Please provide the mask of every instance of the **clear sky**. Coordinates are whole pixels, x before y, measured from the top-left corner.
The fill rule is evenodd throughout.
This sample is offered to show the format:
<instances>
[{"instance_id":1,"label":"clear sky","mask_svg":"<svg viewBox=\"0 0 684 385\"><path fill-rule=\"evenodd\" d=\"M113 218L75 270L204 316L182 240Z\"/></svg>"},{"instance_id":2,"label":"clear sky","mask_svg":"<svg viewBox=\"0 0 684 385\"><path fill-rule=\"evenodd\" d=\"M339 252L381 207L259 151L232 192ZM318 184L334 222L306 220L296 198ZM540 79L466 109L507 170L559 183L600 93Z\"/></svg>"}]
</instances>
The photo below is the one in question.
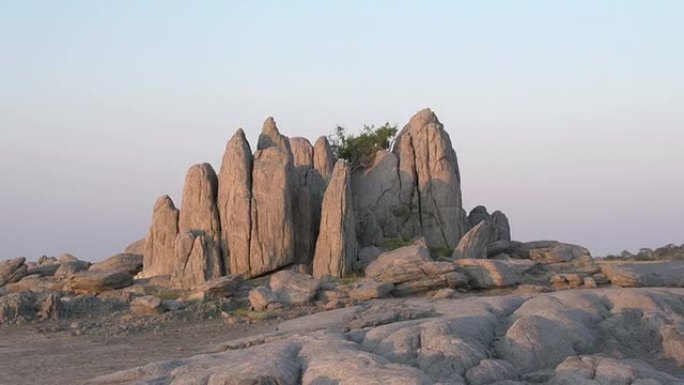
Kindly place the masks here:
<instances>
[{"instance_id":1,"label":"clear sky","mask_svg":"<svg viewBox=\"0 0 684 385\"><path fill-rule=\"evenodd\" d=\"M395 122L401 126L422 107L432 107L449 132L460 161L466 209L481 203L509 214L516 240L555 239L587 245L597 255L684 241L684 2L680 1L278 1L0 1L0 259L19 255L31 258L70 252L84 259L100 260L146 234L155 198L168 192L178 204L185 172L192 164L208 160L218 170L225 143L237 127L244 127L253 146L264 118L273 114L283 134L313 138L329 133L337 123L355 129L365 123Z\"/></svg>"}]
</instances>

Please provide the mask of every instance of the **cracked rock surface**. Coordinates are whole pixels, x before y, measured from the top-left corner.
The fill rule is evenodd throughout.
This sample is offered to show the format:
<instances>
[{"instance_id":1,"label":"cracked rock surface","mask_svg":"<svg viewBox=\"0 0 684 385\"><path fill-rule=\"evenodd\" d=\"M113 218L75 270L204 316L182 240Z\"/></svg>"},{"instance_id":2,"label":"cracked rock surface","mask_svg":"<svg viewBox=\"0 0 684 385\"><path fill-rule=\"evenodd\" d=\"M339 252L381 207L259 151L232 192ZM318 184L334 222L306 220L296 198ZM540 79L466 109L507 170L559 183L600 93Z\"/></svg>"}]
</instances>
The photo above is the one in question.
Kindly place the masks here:
<instances>
[{"instance_id":1,"label":"cracked rock surface","mask_svg":"<svg viewBox=\"0 0 684 385\"><path fill-rule=\"evenodd\" d=\"M214 352L183 359L154 363L92 379L88 384L109 385L251 384L312 385L345 384L486 384L509 385L520 384L667 385L684 384L684 373L678 365L684 361L684 289L626 289L573 290L553 293L435 300L419 298L377 300L358 306L318 313L284 322L273 333L255 338L252 343L226 343Z\"/></svg>"}]
</instances>

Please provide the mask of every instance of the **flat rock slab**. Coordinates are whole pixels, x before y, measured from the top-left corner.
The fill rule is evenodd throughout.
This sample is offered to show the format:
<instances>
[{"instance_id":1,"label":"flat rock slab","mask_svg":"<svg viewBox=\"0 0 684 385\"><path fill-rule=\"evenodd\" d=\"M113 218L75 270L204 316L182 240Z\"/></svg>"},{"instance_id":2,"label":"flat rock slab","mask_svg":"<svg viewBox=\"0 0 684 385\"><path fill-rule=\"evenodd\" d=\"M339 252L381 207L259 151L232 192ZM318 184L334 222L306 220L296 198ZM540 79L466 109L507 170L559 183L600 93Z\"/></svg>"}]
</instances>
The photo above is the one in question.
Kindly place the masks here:
<instances>
[{"instance_id":1,"label":"flat rock slab","mask_svg":"<svg viewBox=\"0 0 684 385\"><path fill-rule=\"evenodd\" d=\"M622 287L684 287L684 261L674 261L672 262L654 262L632 263L603 263L601 266L601 271L611 282L614 285Z\"/></svg>"},{"instance_id":2,"label":"flat rock slab","mask_svg":"<svg viewBox=\"0 0 684 385\"><path fill-rule=\"evenodd\" d=\"M684 383L684 375L671 362L684 362L684 339L681 328L672 325L684 325L684 289L640 289L577 290L524 296L474 297L459 299L432 300L424 298L376 300L364 306L320 313L288 321L279 325L278 338L253 339L247 344L226 344L236 349L222 353L196 356L185 360L160 362L98 378L89 383L98 385L183 384L190 372L197 384L277 383L282 384L536 384L645 384L678 385Z\"/></svg>"}]
</instances>

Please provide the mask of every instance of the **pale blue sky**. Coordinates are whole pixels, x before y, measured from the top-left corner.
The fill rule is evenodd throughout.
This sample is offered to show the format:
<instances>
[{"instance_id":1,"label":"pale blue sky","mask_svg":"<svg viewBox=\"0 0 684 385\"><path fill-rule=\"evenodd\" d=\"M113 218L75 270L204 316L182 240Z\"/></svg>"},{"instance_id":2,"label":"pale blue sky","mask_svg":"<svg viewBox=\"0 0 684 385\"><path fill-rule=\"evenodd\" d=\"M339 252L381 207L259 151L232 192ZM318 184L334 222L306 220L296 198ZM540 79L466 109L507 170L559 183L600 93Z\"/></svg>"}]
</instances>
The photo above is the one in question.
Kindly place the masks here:
<instances>
[{"instance_id":1,"label":"pale blue sky","mask_svg":"<svg viewBox=\"0 0 684 385\"><path fill-rule=\"evenodd\" d=\"M515 239L528 240L550 238L584 244L597 254L684 241L684 2L678 1L302 1L0 1L0 230L0 259L18 255L35 258L69 251L85 259L103 259L146 233L154 200L167 192L178 202L185 172L191 164L208 160L218 170L225 143L237 127L244 127L253 145L265 116L274 115L283 134L313 138L330 132L337 123L353 128L386 121L403 125L416 110L432 106L450 133L462 167L464 200L467 209L481 203L509 214Z\"/></svg>"}]
</instances>

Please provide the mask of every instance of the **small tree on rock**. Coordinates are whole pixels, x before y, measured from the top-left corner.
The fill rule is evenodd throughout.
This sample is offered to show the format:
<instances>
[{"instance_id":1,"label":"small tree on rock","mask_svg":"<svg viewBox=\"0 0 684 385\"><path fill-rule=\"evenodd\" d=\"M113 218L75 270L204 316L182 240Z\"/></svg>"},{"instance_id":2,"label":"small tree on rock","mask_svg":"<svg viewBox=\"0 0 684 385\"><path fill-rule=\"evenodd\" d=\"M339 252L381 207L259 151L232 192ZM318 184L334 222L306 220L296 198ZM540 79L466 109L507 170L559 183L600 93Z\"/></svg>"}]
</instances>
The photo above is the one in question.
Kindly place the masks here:
<instances>
[{"instance_id":1,"label":"small tree on rock","mask_svg":"<svg viewBox=\"0 0 684 385\"><path fill-rule=\"evenodd\" d=\"M338 125L335 129L334 133L329 136L329 141L335 156L339 159L347 160L353 168L370 166L374 159L375 154L380 150L388 150L391 146L397 133L397 126L386 123L379 127L365 125L359 135L347 134L346 129L342 126Z\"/></svg>"}]
</instances>

